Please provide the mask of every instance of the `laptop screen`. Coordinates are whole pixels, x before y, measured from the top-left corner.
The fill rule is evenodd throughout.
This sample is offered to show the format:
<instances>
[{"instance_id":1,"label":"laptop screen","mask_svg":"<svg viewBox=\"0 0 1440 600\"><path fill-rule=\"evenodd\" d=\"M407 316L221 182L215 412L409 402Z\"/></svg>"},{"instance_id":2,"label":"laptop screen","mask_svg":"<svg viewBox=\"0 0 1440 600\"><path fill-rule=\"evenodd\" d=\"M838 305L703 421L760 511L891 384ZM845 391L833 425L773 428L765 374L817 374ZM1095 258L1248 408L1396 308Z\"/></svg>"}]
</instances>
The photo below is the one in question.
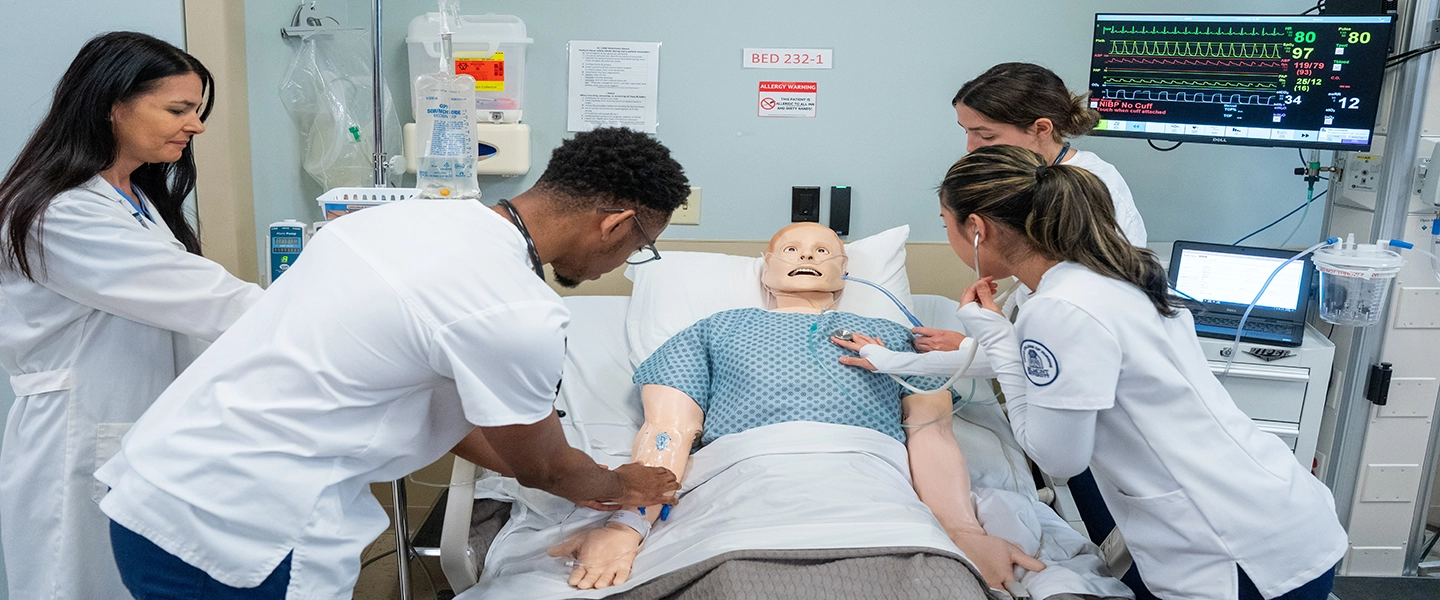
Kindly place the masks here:
<instances>
[{"instance_id":1,"label":"laptop screen","mask_svg":"<svg viewBox=\"0 0 1440 600\"><path fill-rule=\"evenodd\" d=\"M1227 304L1244 306L1253 301L1268 277L1286 259L1282 258L1196 248L1176 248L1182 254L1175 262L1176 273L1170 274L1177 292L1203 304ZM1257 304L1257 309L1263 308L1294 313L1303 310L1302 293L1307 265L1306 261L1295 261L1286 266L1274 279Z\"/></svg>"}]
</instances>

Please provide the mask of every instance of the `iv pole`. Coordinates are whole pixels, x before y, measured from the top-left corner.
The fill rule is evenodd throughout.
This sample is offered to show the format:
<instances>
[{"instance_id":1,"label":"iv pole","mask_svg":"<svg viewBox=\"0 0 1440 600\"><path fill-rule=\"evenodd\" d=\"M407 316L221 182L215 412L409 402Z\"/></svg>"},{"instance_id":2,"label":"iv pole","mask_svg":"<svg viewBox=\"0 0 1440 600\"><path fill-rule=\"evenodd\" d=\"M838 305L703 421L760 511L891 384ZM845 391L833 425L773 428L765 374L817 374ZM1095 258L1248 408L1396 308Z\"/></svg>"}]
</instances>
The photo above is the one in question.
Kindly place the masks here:
<instances>
[{"instance_id":1,"label":"iv pole","mask_svg":"<svg viewBox=\"0 0 1440 600\"><path fill-rule=\"evenodd\" d=\"M384 129L382 35L382 0L373 0L373 24L372 47L373 69L373 122L374 126L373 179L374 187L380 188L387 187L387 158L384 148ZM400 600L413 600L409 564L412 554L409 540L408 519L408 504L404 477L392 481L392 508L396 543L397 579Z\"/></svg>"}]
</instances>

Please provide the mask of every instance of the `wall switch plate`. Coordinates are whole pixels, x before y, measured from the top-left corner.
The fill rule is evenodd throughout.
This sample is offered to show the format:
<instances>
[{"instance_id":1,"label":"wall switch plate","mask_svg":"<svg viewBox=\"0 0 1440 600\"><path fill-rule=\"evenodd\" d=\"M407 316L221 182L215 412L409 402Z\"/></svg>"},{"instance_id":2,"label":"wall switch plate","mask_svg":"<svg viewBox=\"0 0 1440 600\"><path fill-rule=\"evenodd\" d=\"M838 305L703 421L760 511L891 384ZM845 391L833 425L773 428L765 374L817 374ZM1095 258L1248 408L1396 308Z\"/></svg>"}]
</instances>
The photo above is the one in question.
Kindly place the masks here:
<instances>
[{"instance_id":1,"label":"wall switch plate","mask_svg":"<svg viewBox=\"0 0 1440 600\"><path fill-rule=\"evenodd\" d=\"M813 186L794 186L792 190L792 207L791 222L819 222L820 198L820 188Z\"/></svg>"},{"instance_id":2,"label":"wall switch plate","mask_svg":"<svg viewBox=\"0 0 1440 600\"><path fill-rule=\"evenodd\" d=\"M699 187L692 186L686 200L672 214L670 225L699 225L701 212L702 189Z\"/></svg>"}]
</instances>

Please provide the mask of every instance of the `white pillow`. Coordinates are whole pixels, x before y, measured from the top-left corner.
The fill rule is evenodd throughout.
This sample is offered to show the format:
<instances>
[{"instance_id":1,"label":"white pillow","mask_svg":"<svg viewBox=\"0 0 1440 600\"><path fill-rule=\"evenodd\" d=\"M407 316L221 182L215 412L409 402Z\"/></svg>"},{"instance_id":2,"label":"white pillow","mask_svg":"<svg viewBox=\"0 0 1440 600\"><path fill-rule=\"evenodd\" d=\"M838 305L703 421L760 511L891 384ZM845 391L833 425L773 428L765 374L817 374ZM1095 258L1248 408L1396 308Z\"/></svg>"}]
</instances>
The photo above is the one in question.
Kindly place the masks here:
<instances>
[{"instance_id":1,"label":"white pillow","mask_svg":"<svg viewBox=\"0 0 1440 600\"><path fill-rule=\"evenodd\" d=\"M764 308L767 298L759 282L764 257L746 257L714 253L666 251L661 260L627 268L625 275L634 283L626 321L626 330L632 365L637 366L670 338L699 320L721 311L747 307ZM846 244L848 274L883 286L909 307L913 306L905 263L909 226L904 225ZM886 318L911 327L902 311L882 293L863 284L848 281L836 309L869 317Z\"/></svg>"}]
</instances>

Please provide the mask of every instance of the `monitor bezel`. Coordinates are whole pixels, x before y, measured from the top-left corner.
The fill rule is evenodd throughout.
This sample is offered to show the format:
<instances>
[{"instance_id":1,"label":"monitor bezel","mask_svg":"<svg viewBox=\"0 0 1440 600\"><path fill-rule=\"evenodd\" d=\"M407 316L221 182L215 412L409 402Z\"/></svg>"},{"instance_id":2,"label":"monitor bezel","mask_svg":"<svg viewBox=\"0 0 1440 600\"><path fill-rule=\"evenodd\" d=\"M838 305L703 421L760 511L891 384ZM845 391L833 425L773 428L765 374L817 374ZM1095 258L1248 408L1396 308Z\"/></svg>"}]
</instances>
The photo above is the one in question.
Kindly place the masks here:
<instances>
[{"instance_id":1,"label":"monitor bezel","mask_svg":"<svg viewBox=\"0 0 1440 600\"><path fill-rule=\"evenodd\" d=\"M1379 123L1372 123L1368 140L1364 145L1327 142L1310 142L1218 136L1203 136L1154 132L1138 132L1095 128L1086 134L1092 136L1239 146L1366 152L1370 150L1374 142ZM1366 18L1388 18L1385 43L1388 48L1394 39L1396 15L1295 15L1273 14L1232 14L1226 13L1208 14L1186 13L1096 13L1090 40L1093 48L1093 27L1098 26L1101 16L1200 18L1271 18L1291 20L1336 20ZM1379 118L1384 91L1384 79L1388 70L1381 68L1380 97L1375 100L1374 118ZM1092 91L1090 77L1086 77L1085 87L1087 99ZM1086 71L1093 74L1094 54L1092 50L1090 63Z\"/></svg>"}]
</instances>

